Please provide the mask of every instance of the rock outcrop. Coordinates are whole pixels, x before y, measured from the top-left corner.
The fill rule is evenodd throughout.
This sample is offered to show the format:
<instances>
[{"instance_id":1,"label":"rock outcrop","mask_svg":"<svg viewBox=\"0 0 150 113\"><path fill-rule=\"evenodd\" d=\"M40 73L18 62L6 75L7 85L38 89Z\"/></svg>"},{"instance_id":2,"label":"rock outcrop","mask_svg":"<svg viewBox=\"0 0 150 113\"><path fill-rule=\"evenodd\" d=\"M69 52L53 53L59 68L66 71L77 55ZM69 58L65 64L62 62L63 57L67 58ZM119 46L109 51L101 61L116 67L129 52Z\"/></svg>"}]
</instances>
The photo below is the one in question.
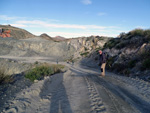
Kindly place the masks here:
<instances>
[{"instance_id":1,"label":"rock outcrop","mask_svg":"<svg viewBox=\"0 0 150 113\"><path fill-rule=\"evenodd\" d=\"M76 52L74 56L75 57L79 57L83 55L81 54L88 53L88 55L91 55L89 54L96 50L102 49L103 45L109 40L112 38L105 37L95 36L91 36L89 37L82 37L73 39L69 39L67 42L68 45L72 45L76 50Z\"/></svg>"}]
</instances>

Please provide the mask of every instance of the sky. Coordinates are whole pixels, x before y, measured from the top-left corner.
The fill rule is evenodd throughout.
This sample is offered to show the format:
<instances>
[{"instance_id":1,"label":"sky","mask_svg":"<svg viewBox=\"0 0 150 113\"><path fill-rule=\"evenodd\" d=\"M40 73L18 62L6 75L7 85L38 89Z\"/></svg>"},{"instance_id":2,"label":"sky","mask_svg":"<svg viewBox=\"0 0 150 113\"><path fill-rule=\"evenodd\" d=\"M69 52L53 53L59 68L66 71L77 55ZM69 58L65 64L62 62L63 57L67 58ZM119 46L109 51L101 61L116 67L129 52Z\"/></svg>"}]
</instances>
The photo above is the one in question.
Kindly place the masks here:
<instances>
[{"instance_id":1,"label":"sky","mask_svg":"<svg viewBox=\"0 0 150 113\"><path fill-rule=\"evenodd\" d=\"M39 35L46 32L50 37L61 36L68 38L96 35L102 36L115 37L119 35L120 33L124 32L126 33L134 29L139 28L146 29L150 29L150 0L0 0L0 25L6 25L10 24L10 25L24 29L36 35Z\"/></svg>"}]
</instances>

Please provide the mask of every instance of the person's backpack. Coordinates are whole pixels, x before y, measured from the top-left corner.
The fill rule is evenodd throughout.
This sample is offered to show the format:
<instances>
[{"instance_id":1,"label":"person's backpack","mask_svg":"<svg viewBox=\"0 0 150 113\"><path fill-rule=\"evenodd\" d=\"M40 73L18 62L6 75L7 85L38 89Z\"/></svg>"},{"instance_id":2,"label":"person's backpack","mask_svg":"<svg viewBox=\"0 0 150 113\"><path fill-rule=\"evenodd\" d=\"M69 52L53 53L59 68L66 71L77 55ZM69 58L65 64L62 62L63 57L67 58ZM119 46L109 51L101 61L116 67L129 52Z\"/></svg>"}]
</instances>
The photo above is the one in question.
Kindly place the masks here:
<instances>
[{"instance_id":1,"label":"person's backpack","mask_svg":"<svg viewBox=\"0 0 150 113\"><path fill-rule=\"evenodd\" d=\"M104 53L106 57L106 62L109 58L109 57L108 53L104 52Z\"/></svg>"}]
</instances>

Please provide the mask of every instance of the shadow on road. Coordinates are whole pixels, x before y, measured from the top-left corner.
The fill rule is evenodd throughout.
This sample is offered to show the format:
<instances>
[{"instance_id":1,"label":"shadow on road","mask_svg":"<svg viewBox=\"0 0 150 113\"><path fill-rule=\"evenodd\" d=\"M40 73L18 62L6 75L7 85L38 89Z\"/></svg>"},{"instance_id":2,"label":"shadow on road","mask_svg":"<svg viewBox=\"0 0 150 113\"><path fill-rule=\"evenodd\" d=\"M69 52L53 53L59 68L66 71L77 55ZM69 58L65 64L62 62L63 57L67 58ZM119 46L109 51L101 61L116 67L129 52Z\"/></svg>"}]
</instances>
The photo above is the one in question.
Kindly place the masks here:
<instances>
[{"instance_id":1,"label":"shadow on road","mask_svg":"<svg viewBox=\"0 0 150 113\"><path fill-rule=\"evenodd\" d=\"M64 77L63 79L63 74L62 74L58 76L56 76L54 75L52 79L52 82L48 83L48 81L45 81L45 82L42 89L40 94L41 98L47 98L48 95L51 95L50 104L50 113L72 113L72 111L69 101L66 91L65 87L63 83L64 79L63 81Z\"/></svg>"}]
</instances>

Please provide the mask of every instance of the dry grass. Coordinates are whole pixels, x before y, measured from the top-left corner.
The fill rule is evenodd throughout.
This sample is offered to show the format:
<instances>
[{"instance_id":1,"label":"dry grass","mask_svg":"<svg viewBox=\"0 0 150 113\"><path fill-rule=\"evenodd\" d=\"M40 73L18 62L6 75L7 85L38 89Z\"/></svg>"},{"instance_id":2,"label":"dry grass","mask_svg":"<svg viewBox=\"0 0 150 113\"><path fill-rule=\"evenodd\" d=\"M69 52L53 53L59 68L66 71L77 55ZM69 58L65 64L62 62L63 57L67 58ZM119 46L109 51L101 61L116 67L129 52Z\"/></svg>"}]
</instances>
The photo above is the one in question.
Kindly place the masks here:
<instances>
[{"instance_id":1,"label":"dry grass","mask_svg":"<svg viewBox=\"0 0 150 113\"><path fill-rule=\"evenodd\" d=\"M13 81L13 76L8 75L6 74L6 70L3 66L3 68L0 68L0 85L3 84L8 83Z\"/></svg>"}]
</instances>

